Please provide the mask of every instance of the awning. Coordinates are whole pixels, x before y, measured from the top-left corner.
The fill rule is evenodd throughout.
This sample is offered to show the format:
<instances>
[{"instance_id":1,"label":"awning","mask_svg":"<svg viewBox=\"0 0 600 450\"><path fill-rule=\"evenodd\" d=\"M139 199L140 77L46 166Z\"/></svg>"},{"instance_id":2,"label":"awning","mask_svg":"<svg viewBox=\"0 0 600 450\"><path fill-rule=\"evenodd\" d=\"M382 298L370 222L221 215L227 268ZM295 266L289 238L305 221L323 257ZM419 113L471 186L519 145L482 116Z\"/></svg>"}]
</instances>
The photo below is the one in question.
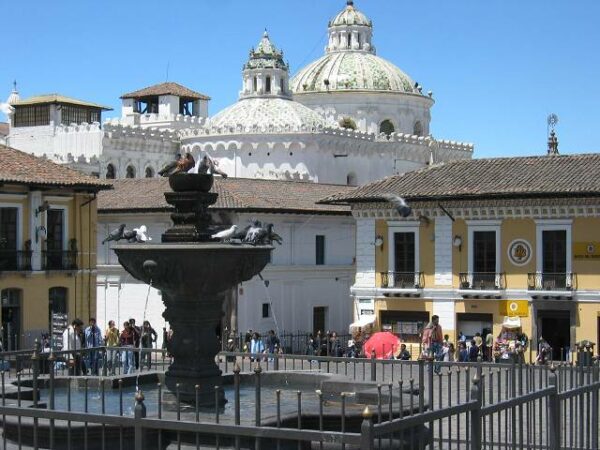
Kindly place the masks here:
<instances>
[{"instance_id":1,"label":"awning","mask_svg":"<svg viewBox=\"0 0 600 450\"><path fill-rule=\"evenodd\" d=\"M361 328L365 327L374 323L376 319L376 315L362 315L360 318L349 326L350 330L350 331L354 328Z\"/></svg>"},{"instance_id":2,"label":"awning","mask_svg":"<svg viewBox=\"0 0 600 450\"><path fill-rule=\"evenodd\" d=\"M521 328L521 322L520 317L511 317L505 316L502 326L505 328L510 329L514 329Z\"/></svg>"}]
</instances>

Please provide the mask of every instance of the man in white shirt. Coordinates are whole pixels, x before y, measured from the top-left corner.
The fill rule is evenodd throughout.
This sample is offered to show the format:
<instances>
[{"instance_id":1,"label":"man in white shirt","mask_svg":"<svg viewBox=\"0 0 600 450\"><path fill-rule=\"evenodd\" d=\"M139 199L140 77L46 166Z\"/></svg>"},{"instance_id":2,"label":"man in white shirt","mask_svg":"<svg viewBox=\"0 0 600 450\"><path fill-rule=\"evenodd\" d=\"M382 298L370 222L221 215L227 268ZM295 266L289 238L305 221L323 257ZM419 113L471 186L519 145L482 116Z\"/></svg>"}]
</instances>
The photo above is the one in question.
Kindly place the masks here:
<instances>
[{"instance_id":1,"label":"man in white shirt","mask_svg":"<svg viewBox=\"0 0 600 450\"><path fill-rule=\"evenodd\" d=\"M63 350L72 352L69 358L68 364L69 368L69 374L77 376L81 375L83 366L83 361L81 355L81 351L83 347L82 338L82 330L83 322L79 319L75 318L68 328L64 330L62 338L63 338Z\"/></svg>"}]
</instances>

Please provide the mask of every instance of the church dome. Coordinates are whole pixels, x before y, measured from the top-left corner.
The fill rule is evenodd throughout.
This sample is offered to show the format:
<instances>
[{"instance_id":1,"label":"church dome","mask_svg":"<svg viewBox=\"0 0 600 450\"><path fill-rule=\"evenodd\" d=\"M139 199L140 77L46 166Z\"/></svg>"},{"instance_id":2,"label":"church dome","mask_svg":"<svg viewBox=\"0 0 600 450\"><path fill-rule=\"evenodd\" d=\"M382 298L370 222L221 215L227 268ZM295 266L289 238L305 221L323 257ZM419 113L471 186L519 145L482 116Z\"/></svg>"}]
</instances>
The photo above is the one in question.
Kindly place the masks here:
<instances>
[{"instance_id":1,"label":"church dome","mask_svg":"<svg viewBox=\"0 0 600 450\"><path fill-rule=\"evenodd\" d=\"M315 92L350 91L381 91L419 94L414 81L405 73L393 64L369 52L359 51L341 51L329 53L299 71L291 81L291 89L296 94Z\"/></svg>"},{"instance_id":2,"label":"church dome","mask_svg":"<svg viewBox=\"0 0 600 450\"><path fill-rule=\"evenodd\" d=\"M359 26L366 26L371 27L372 25L371 20L363 13L354 7L354 2L351 0L347 0L347 6L329 22L329 27L340 26L350 26L354 25Z\"/></svg>"},{"instance_id":3,"label":"church dome","mask_svg":"<svg viewBox=\"0 0 600 450\"><path fill-rule=\"evenodd\" d=\"M239 130L243 132L249 132L258 130L269 131L303 131L326 126L326 120L320 115L311 109L297 102L284 98L277 97L273 98L263 98L244 98L231 106L226 108L211 118L209 126L213 128L222 128L232 130Z\"/></svg>"}]
</instances>

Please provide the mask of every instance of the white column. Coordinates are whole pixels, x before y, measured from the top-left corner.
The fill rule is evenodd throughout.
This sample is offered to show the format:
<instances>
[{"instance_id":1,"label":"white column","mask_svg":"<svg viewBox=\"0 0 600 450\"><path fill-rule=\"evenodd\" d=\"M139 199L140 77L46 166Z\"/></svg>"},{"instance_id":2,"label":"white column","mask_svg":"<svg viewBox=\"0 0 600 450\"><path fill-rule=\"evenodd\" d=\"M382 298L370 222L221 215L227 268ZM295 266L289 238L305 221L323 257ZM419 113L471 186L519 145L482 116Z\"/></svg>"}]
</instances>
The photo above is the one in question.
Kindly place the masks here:
<instances>
[{"instance_id":1,"label":"white column","mask_svg":"<svg viewBox=\"0 0 600 450\"><path fill-rule=\"evenodd\" d=\"M30 232L28 237L31 241L32 259L31 263L32 265L32 271L41 270L41 260L42 239L45 235L38 231L38 239L36 243L36 231L43 223L43 214L38 214L36 218L35 212L42 203L42 193L39 191L31 191L29 197L29 217L23 219L28 220L30 225L29 228Z\"/></svg>"},{"instance_id":2,"label":"white column","mask_svg":"<svg viewBox=\"0 0 600 450\"><path fill-rule=\"evenodd\" d=\"M435 285L450 286L452 285L452 220L445 216L443 217L436 217L435 222L435 275L434 279Z\"/></svg>"},{"instance_id":3,"label":"white column","mask_svg":"<svg viewBox=\"0 0 600 450\"><path fill-rule=\"evenodd\" d=\"M375 219L357 219L356 244L356 270L355 287L375 287L375 252L376 248L373 244L375 237Z\"/></svg>"}]
</instances>

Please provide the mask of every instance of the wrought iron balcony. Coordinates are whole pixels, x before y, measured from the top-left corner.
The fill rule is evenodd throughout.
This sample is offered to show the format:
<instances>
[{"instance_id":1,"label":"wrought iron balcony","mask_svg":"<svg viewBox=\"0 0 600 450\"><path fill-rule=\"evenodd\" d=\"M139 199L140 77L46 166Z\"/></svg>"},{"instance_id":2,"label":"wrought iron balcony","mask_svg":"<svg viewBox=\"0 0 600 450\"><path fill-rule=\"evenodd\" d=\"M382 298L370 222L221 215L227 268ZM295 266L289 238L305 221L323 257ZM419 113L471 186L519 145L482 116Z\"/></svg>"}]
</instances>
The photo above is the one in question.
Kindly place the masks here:
<instances>
[{"instance_id":1,"label":"wrought iron balcony","mask_svg":"<svg viewBox=\"0 0 600 450\"><path fill-rule=\"evenodd\" d=\"M381 272L381 287L384 288L413 289L422 289L424 286L424 277L423 272Z\"/></svg>"},{"instance_id":2,"label":"wrought iron balcony","mask_svg":"<svg viewBox=\"0 0 600 450\"><path fill-rule=\"evenodd\" d=\"M528 273L528 290L537 291L571 291L577 289L577 278L575 273L550 273L538 272L536 273Z\"/></svg>"},{"instance_id":3,"label":"wrought iron balcony","mask_svg":"<svg viewBox=\"0 0 600 450\"><path fill-rule=\"evenodd\" d=\"M77 270L77 251L69 250L47 250L42 252L42 270Z\"/></svg>"},{"instance_id":4,"label":"wrought iron balcony","mask_svg":"<svg viewBox=\"0 0 600 450\"><path fill-rule=\"evenodd\" d=\"M505 289L505 273L485 272L469 272L467 273L459 273L460 290L498 290Z\"/></svg>"},{"instance_id":5,"label":"wrought iron balcony","mask_svg":"<svg viewBox=\"0 0 600 450\"><path fill-rule=\"evenodd\" d=\"M31 271L32 269L31 263L32 257L32 251L26 251L10 250L2 249L0 252L0 271Z\"/></svg>"}]
</instances>

